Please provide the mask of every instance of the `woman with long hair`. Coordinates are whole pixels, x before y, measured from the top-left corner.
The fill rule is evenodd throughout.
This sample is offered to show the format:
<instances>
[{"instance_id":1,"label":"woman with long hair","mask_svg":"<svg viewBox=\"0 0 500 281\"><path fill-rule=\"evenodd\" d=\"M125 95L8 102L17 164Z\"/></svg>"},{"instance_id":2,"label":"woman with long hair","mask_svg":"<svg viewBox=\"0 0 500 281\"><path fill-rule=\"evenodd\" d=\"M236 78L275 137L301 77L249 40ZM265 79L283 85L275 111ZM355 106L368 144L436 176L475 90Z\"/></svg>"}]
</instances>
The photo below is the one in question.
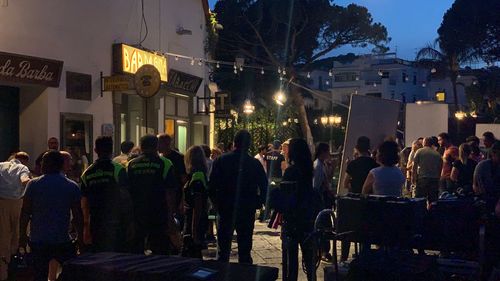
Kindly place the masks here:
<instances>
[{"instance_id":1,"label":"woman with long hair","mask_svg":"<svg viewBox=\"0 0 500 281\"><path fill-rule=\"evenodd\" d=\"M459 156L457 160L453 162L452 167L450 178L455 183L457 188L461 188L465 194L471 193L472 191L473 174L477 163L475 160L471 159L472 151L471 147L468 143L464 143L459 146Z\"/></svg>"},{"instance_id":2,"label":"woman with long hair","mask_svg":"<svg viewBox=\"0 0 500 281\"><path fill-rule=\"evenodd\" d=\"M202 251L203 239L207 229L208 220L207 205L208 196L207 193L207 163L205 153L201 146L192 146L187 151L184 158L186 169L188 176L188 180L184 188L185 204L184 245L183 243L182 255L195 258L202 258Z\"/></svg>"},{"instance_id":3,"label":"woman with long hair","mask_svg":"<svg viewBox=\"0 0 500 281\"><path fill-rule=\"evenodd\" d=\"M310 150L305 140L296 138L290 140L288 156L288 163L289 165L285 171L281 185L271 196L271 207L283 214L282 235L283 281L296 281L298 274L298 246L300 245L308 281L312 281L316 280L316 258L317 248L313 236L315 218L322 207L318 193L313 190L313 163Z\"/></svg>"}]
</instances>

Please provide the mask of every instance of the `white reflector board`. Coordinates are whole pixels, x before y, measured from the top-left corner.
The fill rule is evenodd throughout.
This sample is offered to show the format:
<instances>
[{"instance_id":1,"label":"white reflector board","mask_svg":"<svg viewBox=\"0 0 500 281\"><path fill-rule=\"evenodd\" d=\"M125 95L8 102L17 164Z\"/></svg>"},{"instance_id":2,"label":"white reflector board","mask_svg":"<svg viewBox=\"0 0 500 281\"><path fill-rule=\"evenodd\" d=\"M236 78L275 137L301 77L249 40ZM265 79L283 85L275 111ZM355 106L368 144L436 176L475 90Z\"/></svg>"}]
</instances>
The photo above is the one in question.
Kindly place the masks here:
<instances>
[{"instance_id":1,"label":"white reflector board","mask_svg":"<svg viewBox=\"0 0 500 281\"><path fill-rule=\"evenodd\" d=\"M405 146L411 147L412 142L420 137L424 137L436 136L443 132L448 132L448 117L449 111L448 104L434 103L406 103L405 128Z\"/></svg>"},{"instance_id":2,"label":"white reflector board","mask_svg":"<svg viewBox=\"0 0 500 281\"><path fill-rule=\"evenodd\" d=\"M372 149L376 149L383 141L387 137L396 137L397 124L401 103L396 101L361 95L352 95L351 99L346 133L340 173L340 177L337 190L337 194L344 194L348 191L342 187L345 176L346 162L353 159L353 153L357 140L361 136L365 136L369 138L371 142Z\"/></svg>"}]
</instances>

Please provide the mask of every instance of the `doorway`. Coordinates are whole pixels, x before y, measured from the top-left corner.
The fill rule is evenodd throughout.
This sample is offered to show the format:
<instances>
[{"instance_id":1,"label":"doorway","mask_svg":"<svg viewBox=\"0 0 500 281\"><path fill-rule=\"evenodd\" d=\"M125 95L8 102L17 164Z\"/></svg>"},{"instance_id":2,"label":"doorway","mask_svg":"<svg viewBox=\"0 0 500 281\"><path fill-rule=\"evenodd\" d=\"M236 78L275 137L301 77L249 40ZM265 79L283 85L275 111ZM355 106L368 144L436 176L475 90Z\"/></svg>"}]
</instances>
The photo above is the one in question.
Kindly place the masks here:
<instances>
[{"instance_id":1,"label":"doorway","mask_svg":"<svg viewBox=\"0 0 500 281\"><path fill-rule=\"evenodd\" d=\"M69 177L77 182L80 180L80 176L92 161L93 151L93 134L92 130L93 126L93 119L92 115L84 114L62 113L61 116L61 149L70 153L73 161L71 172Z\"/></svg>"},{"instance_id":2,"label":"doorway","mask_svg":"<svg viewBox=\"0 0 500 281\"><path fill-rule=\"evenodd\" d=\"M12 87L0 86L0 157L0 161L6 161L9 156L14 152L20 151L19 150L19 88Z\"/></svg>"}]
</instances>

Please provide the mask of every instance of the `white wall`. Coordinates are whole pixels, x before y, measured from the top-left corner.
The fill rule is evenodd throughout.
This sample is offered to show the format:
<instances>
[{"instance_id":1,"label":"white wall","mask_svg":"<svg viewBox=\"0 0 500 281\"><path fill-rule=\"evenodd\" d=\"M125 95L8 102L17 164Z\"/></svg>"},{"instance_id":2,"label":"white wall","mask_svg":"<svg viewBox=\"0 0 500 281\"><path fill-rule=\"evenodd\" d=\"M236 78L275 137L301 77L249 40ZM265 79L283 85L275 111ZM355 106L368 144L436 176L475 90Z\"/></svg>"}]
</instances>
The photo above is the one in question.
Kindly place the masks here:
<instances>
[{"instance_id":1,"label":"white wall","mask_svg":"<svg viewBox=\"0 0 500 281\"><path fill-rule=\"evenodd\" d=\"M40 109L44 102L34 99L32 105L25 105L26 112L21 113L21 127L26 127L35 118L44 119L37 132L43 145L33 144L21 139L22 144L36 147L35 152L39 154L45 145L47 136L60 136L60 112L83 113L92 114L94 119L94 138L101 134L101 123L113 123L112 98L110 93L105 93L104 97L100 97L100 86L99 75L101 70L105 75L110 75L112 70L112 43L138 44L141 25L141 0L78 1L58 0L43 1L35 0L24 1L9 1L7 7L0 7L0 51L60 60L65 62L59 88L47 88L41 96L47 105L47 111ZM201 0L144 0L145 14L148 27L148 36L142 45L146 48L163 52L173 52L195 57L204 57L205 17ZM79 72L92 75L92 101L83 101L66 99L66 71ZM205 78L205 69L197 65L191 66L188 61L170 59L169 67ZM177 25L192 31L192 35L181 36L176 34ZM203 95L203 86L197 94ZM40 133L46 128L45 134Z\"/></svg>"}]
</instances>

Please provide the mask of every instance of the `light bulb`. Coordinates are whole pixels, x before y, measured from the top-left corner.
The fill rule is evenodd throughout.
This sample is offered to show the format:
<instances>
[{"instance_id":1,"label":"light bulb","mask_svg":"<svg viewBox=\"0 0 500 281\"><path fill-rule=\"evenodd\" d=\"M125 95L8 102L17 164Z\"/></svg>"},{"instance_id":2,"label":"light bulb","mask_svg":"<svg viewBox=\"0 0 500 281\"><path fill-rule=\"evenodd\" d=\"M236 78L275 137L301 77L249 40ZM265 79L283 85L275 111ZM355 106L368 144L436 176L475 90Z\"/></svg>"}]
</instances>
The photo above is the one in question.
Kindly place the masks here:
<instances>
[{"instance_id":1,"label":"light bulb","mask_svg":"<svg viewBox=\"0 0 500 281\"><path fill-rule=\"evenodd\" d=\"M238 73L237 69L234 69L233 73L234 71L234 74L236 74Z\"/></svg>"},{"instance_id":2,"label":"light bulb","mask_svg":"<svg viewBox=\"0 0 500 281\"><path fill-rule=\"evenodd\" d=\"M216 68L220 68L220 63L218 62L217 61Z\"/></svg>"},{"instance_id":3,"label":"light bulb","mask_svg":"<svg viewBox=\"0 0 500 281\"><path fill-rule=\"evenodd\" d=\"M233 66L234 70L237 70L237 66L235 62Z\"/></svg>"},{"instance_id":4,"label":"light bulb","mask_svg":"<svg viewBox=\"0 0 500 281\"><path fill-rule=\"evenodd\" d=\"M261 74L264 75L265 74L264 69L265 68L261 68Z\"/></svg>"},{"instance_id":5,"label":"light bulb","mask_svg":"<svg viewBox=\"0 0 500 281\"><path fill-rule=\"evenodd\" d=\"M283 71L283 75L286 75L286 69L284 67Z\"/></svg>"},{"instance_id":6,"label":"light bulb","mask_svg":"<svg viewBox=\"0 0 500 281\"><path fill-rule=\"evenodd\" d=\"M311 78L310 72L307 73L307 78Z\"/></svg>"},{"instance_id":7,"label":"light bulb","mask_svg":"<svg viewBox=\"0 0 500 281\"><path fill-rule=\"evenodd\" d=\"M179 57L177 56L175 56L175 61L178 61L179 59Z\"/></svg>"},{"instance_id":8,"label":"light bulb","mask_svg":"<svg viewBox=\"0 0 500 281\"><path fill-rule=\"evenodd\" d=\"M198 63L199 66L202 66L203 63L201 59L200 59Z\"/></svg>"},{"instance_id":9,"label":"light bulb","mask_svg":"<svg viewBox=\"0 0 500 281\"><path fill-rule=\"evenodd\" d=\"M195 62L194 57L191 61L191 65L194 65Z\"/></svg>"},{"instance_id":10,"label":"light bulb","mask_svg":"<svg viewBox=\"0 0 500 281\"><path fill-rule=\"evenodd\" d=\"M278 73L281 74L281 69L282 68L278 67Z\"/></svg>"},{"instance_id":11,"label":"light bulb","mask_svg":"<svg viewBox=\"0 0 500 281\"><path fill-rule=\"evenodd\" d=\"M241 73L243 70L243 66L240 66L239 69Z\"/></svg>"},{"instance_id":12,"label":"light bulb","mask_svg":"<svg viewBox=\"0 0 500 281\"><path fill-rule=\"evenodd\" d=\"M328 76L329 75L331 78L333 75L332 70L329 70Z\"/></svg>"}]
</instances>

